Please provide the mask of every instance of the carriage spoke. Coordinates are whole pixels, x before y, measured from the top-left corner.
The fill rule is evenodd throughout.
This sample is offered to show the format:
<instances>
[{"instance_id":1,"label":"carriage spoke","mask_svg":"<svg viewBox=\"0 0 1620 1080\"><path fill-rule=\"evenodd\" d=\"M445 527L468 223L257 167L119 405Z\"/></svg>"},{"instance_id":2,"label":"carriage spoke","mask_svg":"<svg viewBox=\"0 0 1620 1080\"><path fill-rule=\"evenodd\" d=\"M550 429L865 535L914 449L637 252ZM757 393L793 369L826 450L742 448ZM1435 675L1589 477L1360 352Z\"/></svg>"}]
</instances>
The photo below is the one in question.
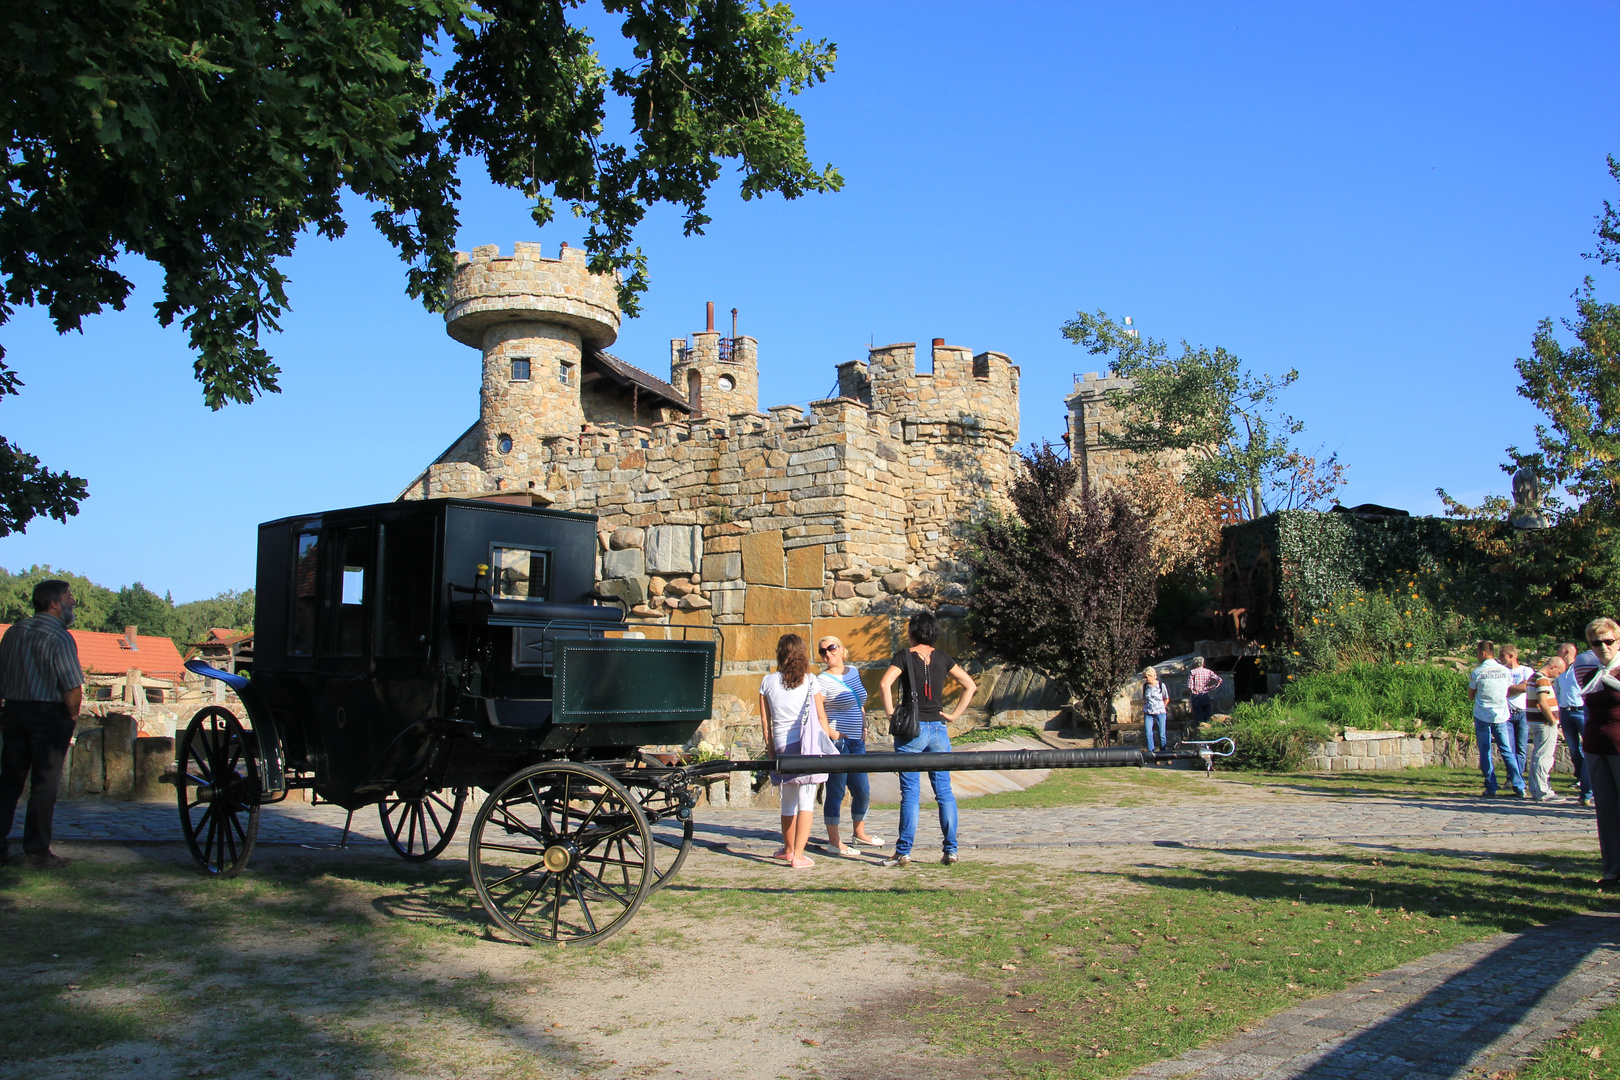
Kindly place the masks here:
<instances>
[{"instance_id":1,"label":"carriage spoke","mask_svg":"<svg viewBox=\"0 0 1620 1080\"><path fill-rule=\"evenodd\" d=\"M580 907L590 933L594 935L597 931L596 925L584 896L578 886L577 878L578 874L576 873L570 883L576 901Z\"/></svg>"},{"instance_id":2,"label":"carriage spoke","mask_svg":"<svg viewBox=\"0 0 1620 1080\"><path fill-rule=\"evenodd\" d=\"M541 877L539 882L530 893L528 898L514 915L513 922L521 921L541 891L545 888L550 872L546 871Z\"/></svg>"},{"instance_id":3,"label":"carriage spoke","mask_svg":"<svg viewBox=\"0 0 1620 1080\"><path fill-rule=\"evenodd\" d=\"M629 908L629 900L600 878L581 865L578 869L578 873L582 874L593 882L604 892L620 903L624 907Z\"/></svg>"},{"instance_id":4,"label":"carriage spoke","mask_svg":"<svg viewBox=\"0 0 1620 1080\"><path fill-rule=\"evenodd\" d=\"M542 859L522 869L506 876L487 883L487 888L496 889L512 881L523 877L544 866L544 860ZM548 876L551 872L547 870L543 873Z\"/></svg>"}]
</instances>

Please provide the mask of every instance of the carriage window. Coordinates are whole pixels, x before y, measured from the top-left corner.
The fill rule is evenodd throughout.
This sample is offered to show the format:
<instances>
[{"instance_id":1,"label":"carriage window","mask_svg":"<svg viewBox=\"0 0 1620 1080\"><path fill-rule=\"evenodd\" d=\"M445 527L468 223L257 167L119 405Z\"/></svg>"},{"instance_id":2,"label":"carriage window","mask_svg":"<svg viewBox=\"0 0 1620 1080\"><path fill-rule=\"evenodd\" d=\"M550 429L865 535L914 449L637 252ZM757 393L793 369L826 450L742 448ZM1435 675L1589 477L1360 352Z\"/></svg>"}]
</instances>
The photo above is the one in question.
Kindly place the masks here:
<instances>
[{"instance_id":1,"label":"carriage window","mask_svg":"<svg viewBox=\"0 0 1620 1080\"><path fill-rule=\"evenodd\" d=\"M427 650L433 592L434 526L433 521L408 521L384 525L382 537L382 560L380 576L380 635L377 654L381 656L420 656Z\"/></svg>"},{"instance_id":2,"label":"carriage window","mask_svg":"<svg viewBox=\"0 0 1620 1080\"><path fill-rule=\"evenodd\" d=\"M366 577L372 565L372 550L370 530L366 525L347 528L342 535L341 570L341 600L339 611L335 655L362 655L365 651L365 621Z\"/></svg>"},{"instance_id":3,"label":"carriage window","mask_svg":"<svg viewBox=\"0 0 1620 1080\"><path fill-rule=\"evenodd\" d=\"M288 650L290 655L309 655L313 653L315 636L318 551L318 534L312 532L298 534L295 538L295 552L292 589L293 605Z\"/></svg>"},{"instance_id":4,"label":"carriage window","mask_svg":"<svg viewBox=\"0 0 1620 1080\"><path fill-rule=\"evenodd\" d=\"M547 552L511 547L493 547L491 561L494 591L497 597L545 600L548 596L549 584L547 576L548 556Z\"/></svg>"}]
</instances>

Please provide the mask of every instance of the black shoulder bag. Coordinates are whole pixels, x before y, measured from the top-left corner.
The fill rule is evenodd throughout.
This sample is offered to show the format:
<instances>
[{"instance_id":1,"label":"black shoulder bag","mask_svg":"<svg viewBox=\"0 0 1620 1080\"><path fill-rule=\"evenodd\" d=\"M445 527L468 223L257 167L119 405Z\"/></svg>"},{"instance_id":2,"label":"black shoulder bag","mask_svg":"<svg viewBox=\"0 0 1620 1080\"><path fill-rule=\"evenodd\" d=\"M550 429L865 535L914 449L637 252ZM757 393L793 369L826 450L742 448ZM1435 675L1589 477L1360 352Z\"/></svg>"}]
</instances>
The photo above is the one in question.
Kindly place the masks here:
<instances>
[{"instance_id":1,"label":"black shoulder bag","mask_svg":"<svg viewBox=\"0 0 1620 1080\"><path fill-rule=\"evenodd\" d=\"M927 677L927 673L919 658L908 648L904 653L908 683L902 702L889 717L889 734L896 739L897 743L909 741L917 737L920 731L920 687Z\"/></svg>"}]
</instances>

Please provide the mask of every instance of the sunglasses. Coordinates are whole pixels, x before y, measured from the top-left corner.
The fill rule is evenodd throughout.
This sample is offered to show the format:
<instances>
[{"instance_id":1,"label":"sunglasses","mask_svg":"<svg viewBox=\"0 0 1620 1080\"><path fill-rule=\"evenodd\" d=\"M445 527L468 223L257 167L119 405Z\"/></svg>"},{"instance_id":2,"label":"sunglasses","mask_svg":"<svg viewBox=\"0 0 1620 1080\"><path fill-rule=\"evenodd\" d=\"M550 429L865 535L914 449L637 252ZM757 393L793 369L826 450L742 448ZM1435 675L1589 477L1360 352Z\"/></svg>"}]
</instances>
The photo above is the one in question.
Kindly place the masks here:
<instances>
[{"instance_id":1,"label":"sunglasses","mask_svg":"<svg viewBox=\"0 0 1620 1080\"><path fill-rule=\"evenodd\" d=\"M1603 645L1609 647L1616 645L1616 639L1608 638L1598 638L1592 640L1592 644L1597 645Z\"/></svg>"},{"instance_id":2,"label":"sunglasses","mask_svg":"<svg viewBox=\"0 0 1620 1080\"><path fill-rule=\"evenodd\" d=\"M840 650L844 647L840 645L834 644L821 647L819 651L822 654L826 654L831 652Z\"/></svg>"}]
</instances>

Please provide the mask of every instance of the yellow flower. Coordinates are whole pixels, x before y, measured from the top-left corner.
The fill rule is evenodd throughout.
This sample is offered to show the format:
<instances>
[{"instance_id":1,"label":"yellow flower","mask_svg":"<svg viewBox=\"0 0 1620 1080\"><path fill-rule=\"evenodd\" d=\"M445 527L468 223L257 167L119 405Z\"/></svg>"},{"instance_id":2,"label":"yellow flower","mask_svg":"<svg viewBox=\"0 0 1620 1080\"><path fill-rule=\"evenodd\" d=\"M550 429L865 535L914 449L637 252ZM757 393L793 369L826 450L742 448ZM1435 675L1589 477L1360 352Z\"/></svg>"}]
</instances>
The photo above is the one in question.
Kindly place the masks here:
<instances>
[{"instance_id":1,"label":"yellow flower","mask_svg":"<svg viewBox=\"0 0 1620 1080\"><path fill-rule=\"evenodd\" d=\"M1296 656L1300 655L1299 651L1295 650L1292 654Z\"/></svg>"},{"instance_id":2,"label":"yellow flower","mask_svg":"<svg viewBox=\"0 0 1620 1080\"><path fill-rule=\"evenodd\" d=\"M1409 648L1413 648L1413 643L1409 642L1407 642L1405 646L1405 647Z\"/></svg>"}]
</instances>

